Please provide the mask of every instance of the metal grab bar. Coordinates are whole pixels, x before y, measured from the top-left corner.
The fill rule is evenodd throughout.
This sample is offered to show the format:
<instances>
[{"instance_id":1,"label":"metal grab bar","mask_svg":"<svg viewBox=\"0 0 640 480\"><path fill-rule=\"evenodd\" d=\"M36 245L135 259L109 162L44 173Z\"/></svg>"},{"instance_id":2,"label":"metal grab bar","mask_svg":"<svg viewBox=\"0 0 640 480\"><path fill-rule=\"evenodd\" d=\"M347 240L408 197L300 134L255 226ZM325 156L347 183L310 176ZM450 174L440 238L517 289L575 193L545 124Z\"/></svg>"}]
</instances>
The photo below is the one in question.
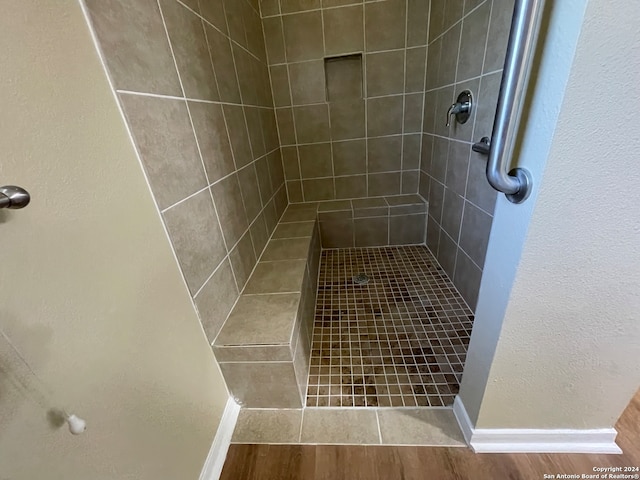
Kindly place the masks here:
<instances>
[{"instance_id":1,"label":"metal grab bar","mask_svg":"<svg viewBox=\"0 0 640 480\"><path fill-rule=\"evenodd\" d=\"M544 0L516 0L507 49L499 96L493 128L486 174L488 181L493 188L504 193L511 202L518 203L524 202L531 192L532 182L531 174L524 168L515 168L507 174L508 162L512 153L522 111L522 106L536 44Z\"/></svg>"}]
</instances>

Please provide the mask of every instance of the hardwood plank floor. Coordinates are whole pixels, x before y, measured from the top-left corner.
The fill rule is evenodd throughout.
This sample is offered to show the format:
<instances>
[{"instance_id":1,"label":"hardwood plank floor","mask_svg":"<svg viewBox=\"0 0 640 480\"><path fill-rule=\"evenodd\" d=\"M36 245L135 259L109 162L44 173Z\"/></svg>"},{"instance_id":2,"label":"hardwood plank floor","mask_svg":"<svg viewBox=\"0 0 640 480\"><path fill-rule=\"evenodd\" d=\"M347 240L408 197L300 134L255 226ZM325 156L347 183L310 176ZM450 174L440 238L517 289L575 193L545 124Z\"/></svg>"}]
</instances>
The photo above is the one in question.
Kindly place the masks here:
<instances>
[{"instance_id":1,"label":"hardwood plank floor","mask_svg":"<svg viewBox=\"0 0 640 480\"><path fill-rule=\"evenodd\" d=\"M593 467L640 467L640 392L638 392L617 423L616 427L619 433L617 440L624 453L620 455L536 454L474 454L471 450L463 448L358 446L270 445L232 445L228 454L221 480L459 480L526 480L543 479L545 474L594 474Z\"/></svg>"}]
</instances>

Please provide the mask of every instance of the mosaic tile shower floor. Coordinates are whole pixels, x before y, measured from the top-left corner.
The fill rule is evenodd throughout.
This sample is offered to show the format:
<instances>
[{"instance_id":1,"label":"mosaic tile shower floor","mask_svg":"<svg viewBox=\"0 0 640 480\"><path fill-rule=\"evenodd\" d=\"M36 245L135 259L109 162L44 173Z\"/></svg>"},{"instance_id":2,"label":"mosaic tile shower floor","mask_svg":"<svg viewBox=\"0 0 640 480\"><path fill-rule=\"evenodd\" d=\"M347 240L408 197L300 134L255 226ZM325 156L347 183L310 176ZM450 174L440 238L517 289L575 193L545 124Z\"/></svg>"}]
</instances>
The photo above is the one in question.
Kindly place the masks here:
<instances>
[{"instance_id":1,"label":"mosaic tile shower floor","mask_svg":"<svg viewBox=\"0 0 640 480\"><path fill-rule=\"evenodd\" d=\"M428 406L451 406L459 387L474 318L472 312L428 249L423 246L363 248L327 250L322 252L311 356L307 406L403 407ZM359 286L353 278L362 272L370 278L367 284Z\"/></svg>"}]
</instances>

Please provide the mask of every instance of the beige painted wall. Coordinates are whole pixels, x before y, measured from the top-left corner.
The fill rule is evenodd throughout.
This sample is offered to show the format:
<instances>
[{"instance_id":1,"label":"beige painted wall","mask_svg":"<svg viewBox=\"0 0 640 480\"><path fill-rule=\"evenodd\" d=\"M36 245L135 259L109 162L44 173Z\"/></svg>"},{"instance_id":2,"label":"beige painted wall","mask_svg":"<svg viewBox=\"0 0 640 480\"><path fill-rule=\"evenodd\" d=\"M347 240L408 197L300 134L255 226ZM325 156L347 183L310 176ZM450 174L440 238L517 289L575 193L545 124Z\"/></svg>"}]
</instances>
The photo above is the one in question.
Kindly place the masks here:
<instances>
[{"instance_id":1,"label":"beige painted wall","mask_svg":"<svg viewBox=\"0 0 640 480\"><path fill-rule=\"evenodd\" d=\"M0 292L0 342L0 478L16 480L51 479L197 479L228 396L177 265L79 5L77 1L12 0L4 3L0 24L0 88L3 93L0 111L0 183L23 185L34 197L26 210L1 212ZM48 424L47 410L62 407L87 419L88 431L77 438ZM32 371L20 360L21 355L30 365Z\"/></svg>"},{"instance_id":2,"label":"beige painted wall","mask_svg":"<svg viewBox=\"0 0 640 480\"><path fill-rule=\"evenodd\" d=\"M604 428L612 426L640 384L640 233L640 197L637 186L640 182L640 171L638 162L640 119L636 114L640 105L640 95L635 84L640 76L640 58L636 52L640 37L636 20L640 15L640 4L632 0L591 0L588 4L566 91L530 226L481 404L476 428ZM463 401L473 404L469 379L462 392Z\"/></svg>"}]
</instances>

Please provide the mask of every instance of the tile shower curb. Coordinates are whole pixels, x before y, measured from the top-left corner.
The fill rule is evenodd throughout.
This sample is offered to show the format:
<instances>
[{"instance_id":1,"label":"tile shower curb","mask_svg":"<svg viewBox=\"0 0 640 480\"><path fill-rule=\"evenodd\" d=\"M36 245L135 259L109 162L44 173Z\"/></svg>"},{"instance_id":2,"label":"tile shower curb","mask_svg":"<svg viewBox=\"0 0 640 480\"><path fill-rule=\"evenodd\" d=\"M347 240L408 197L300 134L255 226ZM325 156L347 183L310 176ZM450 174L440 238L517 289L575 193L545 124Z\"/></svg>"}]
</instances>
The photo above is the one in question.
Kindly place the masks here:
<instances>
[{"instance_id":1,"label":"tile shower curb","mask_svg":"<svg viewBox=\"0 0 640 480\"><path fill-rule=\"evenodd\" d=\"M302 409L241 409L231 444L273 444L398 446L422 446L467 447L464 437L459 427L451 407L380 407L306 407Z\"/></svg>"}]
</instances>

